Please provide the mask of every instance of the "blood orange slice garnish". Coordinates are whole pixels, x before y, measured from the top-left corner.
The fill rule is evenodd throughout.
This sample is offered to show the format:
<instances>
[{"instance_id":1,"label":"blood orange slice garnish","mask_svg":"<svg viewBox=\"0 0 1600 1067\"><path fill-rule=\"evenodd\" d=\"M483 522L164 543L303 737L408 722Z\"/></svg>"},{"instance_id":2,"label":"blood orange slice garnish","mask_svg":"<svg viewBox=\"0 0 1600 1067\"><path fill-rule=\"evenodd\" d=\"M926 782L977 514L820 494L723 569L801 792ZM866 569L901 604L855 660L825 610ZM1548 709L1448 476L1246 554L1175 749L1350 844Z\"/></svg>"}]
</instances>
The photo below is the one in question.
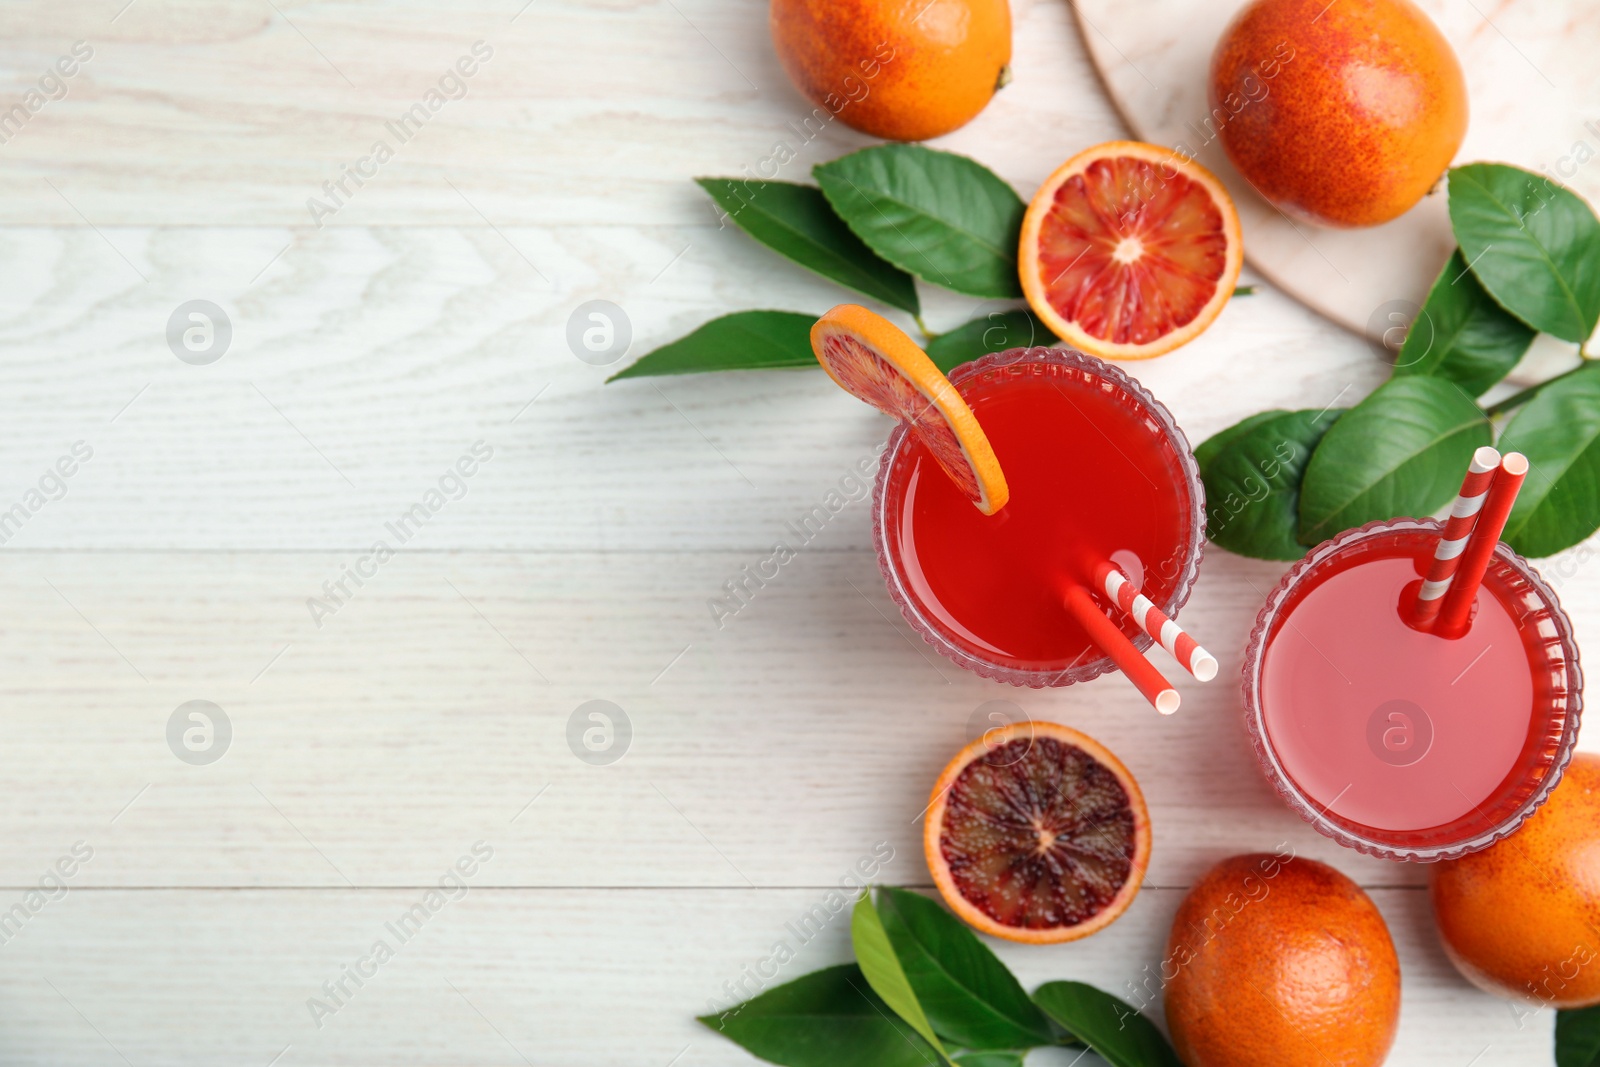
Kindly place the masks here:
<instances>
[{"instance_id":1,"label":"blood orange slice garnish","mask_svg":"<svg viewBox=\"0 0 1600 1067\"><path fill-rule=\"evenodd\" d=\"M1151 834L1148 813L1137 783L1119 760L1095 740L1060 724L1027 721L992 730L962 750L940 775L926 817L924 849L935 882L950 909L981 932L1020 942L1053 943L1075 940L1100 930L1123 913L1137 892L1150 858Z\"/></svg>"},{"instance_id":2,"label":"blood orange slice garnish","mask_svg":"<svg viewBox=\"0 0 1600 1067\"><path fill-rule=\"evenodd\" d=\"M953 482L985 514L994 514L1004 506L1010 494L994 452L968 405L947 378L915 342L891 322L861 306L845 304L831 309L811 327L812 348L819 362L836 383L855 396L909 425Z\"/></svg>"},{"instance_id":3,"label":"blood orange slice garnish","mask_svg":"<svg viewBox=\"0 0 1600 1067\"><path fill-rule=\"evenodd\" d=\"M1236 210L1225 188L1206 169L1170 149L1120 140L1088 149L1064 163L1040 186L1025 215L1019 248L1019 275L1030 307L1058 337L1101 358L1134 359L1160 355L1192 339L1210 325L1234 291L1242 263L1242 238Z\"/></svg>"}]
</instances>

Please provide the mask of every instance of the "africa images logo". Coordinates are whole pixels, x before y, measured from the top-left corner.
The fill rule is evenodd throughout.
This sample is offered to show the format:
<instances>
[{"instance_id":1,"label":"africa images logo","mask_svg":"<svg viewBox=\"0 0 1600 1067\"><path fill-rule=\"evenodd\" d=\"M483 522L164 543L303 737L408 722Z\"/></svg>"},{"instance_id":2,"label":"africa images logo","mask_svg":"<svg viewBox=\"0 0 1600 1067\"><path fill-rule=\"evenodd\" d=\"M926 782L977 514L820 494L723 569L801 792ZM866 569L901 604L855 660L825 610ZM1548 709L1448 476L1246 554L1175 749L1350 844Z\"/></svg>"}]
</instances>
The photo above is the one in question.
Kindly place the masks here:
<instances>
[{"instance_id":1,"label":"africa images logo","mask_svg":"<svg viewBox=\"0 0 1600 1067\"><path fill-rule=\"evenodd\" d=\"M306 604L309 615L319 630L327 618L338 613L368 581L376 577L380 568L397 554L397 546L403 546L413 539L427 523L450 503L464 498L469 493L469 481L494 455L493 447L480 439L437 479L437 488L431 487L396 519L385 523L385 529L395 542L393 546L384 539L375 540L367 552L343 568L338 576L323 583L320 596L307 597Z\"/></svg>"},{"instance_id":2,"label":"africa images logo","mask_svg":"<svg viewBox=\"0 0 1600 1067\"><path fill-rule=\"evenodd\" d=\"M480 39L448 69L425 94L396 118L385 122L385 130L395 139L395 145L382 138L375 140L367 154L342 167L338 176L323 183L324 200L314 196L308 198L306 204L312 220L320 230L327 219L337 215L367 182L377 177L381 168L396 156L397 146L403 146L419 134L425 125L451 101L463 99L468 94L468 82L493 56L494 48Z\"/></svg>"}]
</instances>

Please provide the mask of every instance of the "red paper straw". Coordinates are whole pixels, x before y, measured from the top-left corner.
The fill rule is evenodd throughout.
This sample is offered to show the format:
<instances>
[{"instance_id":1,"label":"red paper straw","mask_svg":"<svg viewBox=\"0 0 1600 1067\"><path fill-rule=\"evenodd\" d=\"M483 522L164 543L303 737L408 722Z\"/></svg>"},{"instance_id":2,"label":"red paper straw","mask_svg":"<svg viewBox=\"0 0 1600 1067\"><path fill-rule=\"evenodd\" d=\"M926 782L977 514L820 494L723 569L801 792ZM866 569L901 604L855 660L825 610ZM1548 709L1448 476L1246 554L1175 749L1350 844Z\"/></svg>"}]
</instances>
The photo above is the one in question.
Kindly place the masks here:
<instances>
[{"instance_id":1,"label":"red paper straw","mask_svg":"<svg viewBox=\"0 0 1600 1067\"><path fill-rule=\"evenodd\" d=\"M1430 629L1439 612L1445 594L1451 585L1461 559L1461 555L1474 528L1501 459L1500 453L1494 447L1484 446L1476 450L1458 494L1451 507L1447 521L1436 548L1434 559L1420 590L1414 612L1414 621L1421 628Z\"/></svg>"},{"instance_id":2,"label":"red paper straw","mask_svg":"<svg viewBox=\"0 0 1600 1067\"><path fill-rule=\"evenodd\" d=\"M1073 583L1067 587L1064 598L1067 608L1096 644L1123 672L1162 715L1172 715L1180 706L1180 696L1155 666L1140 653L1118 626L1111 621L1093 601L1088 590Z\"/></svg>"},{"instance_id":3,"label":"red paper straw","mask_svg":"<svg viewBox=\"0 0 1600 1067\"><path fill-rule=\"evenodd\" d=\"M1097 579L1108 597L1146 633L1156 641L1199 681L1208 681L1216 676L1218 668L1216 659L1183 630L1176 622L1162 612L1116 566L1106 563L1098 568Z\"/></svg>"},{"instance_id":4,"label":"red paper straw","mask_svg":"<svg viewBox=\"0 0 1600 1067\"><path fill-rule=\"evenodd\" d=\"M1529 468L1526 458L1521 453L1513 452L1504 456L1492 482L1478 519L1460 559L1455 578L1445 596L1433 629L1434 634L1453 639L1463 636L1467 630L1471 610L1491 558Z\"/></svg>"}]
</instances>

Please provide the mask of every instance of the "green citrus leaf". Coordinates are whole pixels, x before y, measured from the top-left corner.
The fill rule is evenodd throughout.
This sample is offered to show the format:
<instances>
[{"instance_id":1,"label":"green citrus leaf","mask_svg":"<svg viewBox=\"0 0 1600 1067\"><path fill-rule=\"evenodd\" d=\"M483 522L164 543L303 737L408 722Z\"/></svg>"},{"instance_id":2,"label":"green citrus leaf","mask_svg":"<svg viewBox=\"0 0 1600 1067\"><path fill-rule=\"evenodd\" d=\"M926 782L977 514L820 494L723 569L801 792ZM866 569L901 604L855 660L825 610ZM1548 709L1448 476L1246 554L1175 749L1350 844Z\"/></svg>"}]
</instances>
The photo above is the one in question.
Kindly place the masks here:
<instances>
[{"instance_id":1,"label":"green citrus leaf","mask_svg":"<svg viewBox=\"0 0 1600 1067\"><path fill-rule=\"evenodd\" d=\"M1555 1025L1555 1067L1600 1067L1600 1004L1589 1008L1558 1011Z\"/></svg>"},{"instance_id":2,"label":"green citrus leaf","mask_svg":"<svg viewBox=\"0 0 1600 1067\"><path fill-rule=\"evenodd\" d=\"M1531 467L1502 536L1518 552L1534 557L1547 557L1584 540L1600 526L1600 365L1586 364L1582 369L1540 389L1515 415L1503 432L1499 446L1502 451L1520 451L1527 456Z\"/></svg>"},{"instance_id":3,"label":"green citrus leaf","mask_svg":"<svg viewBox=\"0 0 1600 1067\"><path fill-rule=\"evenodd\" d=\"M1016 254L1026 205L1009 185L982 165L963 156L909 144L886 144L863 149L814 168L814 175L834 210L867 245L886 260L926 281L962 293L982 297L1021 298Z\"/></svg>"},{"instance_id":4,"label":"green citrus leaf","mask_svg":"<svg viewBox=\"0 0 1600 1067\"><path fill-rule=\"evenodd\" d=\"M1479 396L1510 373L1528 349L1536 332L1503 309L1482 287L1458 249L1447 263L1407 333L1396 359L1395 375L1429 375L1451 379L1473 396Z\"/></svg>"},{"instance_id":5,"label":"green citrus leaf","mask_svg":"<svg viewBox=\"0 0 1600 1067\"><path fill-rule=\"evenodd\" d=\"M1374 520L1429 515L1453 498L1475 449L1492 442L1492 428L1482 410L1458 385L1445 379L1422 376L1392 378L1340 418L1325 434L1305 469L1299 501L1299 541L1312 546L1342 531Z\"/></svg>"},{"instance_id":6,"label":"green citrus leaf","mask_svg":"<svg viewBox=\"0 0 1600 1067\"><path fill-rule=\"evenodd\" d=\"M1192 450L1197 462L1202 468L1229 443L1262 422L1282 416L1285 412L1280 409L1274 409L1249 416L1230 427L1216 433Z\"/></svg>"},{"instance_id":7,"label":"green citrus leaf","mask_svg":"<svg viewBox=\"0 0 1600 1067\"><path fill-rule=\"evenodd\" d=\"M1035 991L1033 998L1051 1017L1114 1067L1182 1067L1176 1055L1158 1028L1130 1005L1090 985L1073 981L1058 981L1045 984Z\"/></svg>"},{"instance_id":8,"label":"green citrus leaf","mask_svg":"<svg viewBox=\"0 0 1600 1067\"><path fill-rule=\"evenodd\" d=\"M887 888L878 890L876 909L906 978L935 1032L953 1045L975 1050L1011 1050L1058 1043L1050 1022L999 958L941 904L910 891Z\"/></svg>"},{"instance_id":9,"label":"green citrus leaf","mask_svg":"<svg viewBox=\"0 0 1600 1067\"><path fill-rule=\"evenodd\" d=\"M1023 1067L1027 1050L980 1050L953 1053L951 1062L960 1067Z\"/></svg>"},{"instance_id":10,"label":"green citrus leaf","mask_svg":"<svg viewBox=\"0 0 1600 1067\"><path fill-rule=\"evenodd\" d=\"M897 956L869 894L864 892L852 913L851 929L853 948L862 973L872 988L893 1011L944 1057L944 1050Z\"/></svg>"},{"instance_id":11,"label":"green citrus leaf","mask_svg":"<svg viewBox=\"0 0 1600 1067\"><path fill-rule=\"evenodd\" d=\"M1208 540L1236 554L1265 559L1298 560L1306 551L1297 538L1299 496L1305 468L1323 436L1341 417L1342 409L1263 412L1219 433L1195 450L1206 492Z\"/></svg>"},{"instance_id":12,"label":"green citrus leaf","mask_svg":"<svg viewBox=\"0 0 1600 1067\"><path fill-rule=\"evenodd\" d=\"M1015 348L1055 344L1055 337L1031 312L1023 309L993 312L938 336L926 348L927 353L940 370L947 374L957 366L987 354Z\"/></svg>"},{"instance_id":13,"label":"green citrus leaf","mask_svg":"<svg viewBox=\"0 0 1600 1067\"><path fill-rule=\"evenodd\" d=\"M810 343L810 330L817 316L783 311L758 310L732 313L707 322L686 337L653 350L625 369L611 376L607 381L646 376L681 374L724 370L811 367L818 365Z\"/></svg>"},{"instance_id":14,"label":"green citrus leaf","mask_svg":"<svg viewBox=\"0 0 1600 1067\"><path fill-rule=\"evenodd\" d=\"M819 188L800 184L724 178L697 178L697 183L722 207L732 221L753 238L804 267L856 291L916 315L921 311L913 277L877 256L836 216Z\"/></svg>"},{"instance_id":15,"label":"green citrus leaf","mask_svg":"<svg viewBox=\"0 0 1600 1067\"><path fill-rule=\"evenodd\" d=\"M1533 328L1576 343L1587 341L1600 319L1600 224L1591 208L1574 193L1539 174L1502 164L1478 163L1452 169L1449 173L1449 211L1458 244L1483 287L1507 310Z\"/></svg>"},{"instance_id":16,"label":"green citrus leaf","mask_svg":"<svg viewBox=\"0 0 1600 1067\"><path fill-rule=\"evenodd\" d=\"M940 1061L934 1050L907 1026L901 1023L871 988L856 964L845 964L810 973L718 1014L698 1017L700 1022L761 1058L788 1067L932 1067Z\"/></svg>"}]
</instances>

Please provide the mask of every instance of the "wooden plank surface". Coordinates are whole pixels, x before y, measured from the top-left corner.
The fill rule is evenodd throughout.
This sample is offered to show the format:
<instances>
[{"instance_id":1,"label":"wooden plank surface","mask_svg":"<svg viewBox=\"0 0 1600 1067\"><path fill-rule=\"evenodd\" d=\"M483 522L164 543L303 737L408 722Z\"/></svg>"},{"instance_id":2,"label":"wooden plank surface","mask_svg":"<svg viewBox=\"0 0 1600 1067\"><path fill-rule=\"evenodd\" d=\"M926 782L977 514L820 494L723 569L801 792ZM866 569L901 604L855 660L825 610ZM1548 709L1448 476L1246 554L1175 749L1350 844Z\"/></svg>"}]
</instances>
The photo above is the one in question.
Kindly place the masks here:
<instances>
[{"instance_id":1,"label":"wooden plank surface","mask_svg":"<svg viewBox=\"0 0 1600 1067\"><path fill-rule=\"evenodd\" d=\"M737 553L411 553L394 558L318 627L305 603L350 563L351 555L296 553L31 553L3 558L0 591L33 625L7 635L0 675L14 724L0 761L21 802L0 809L0 882L20 882L78 837L98 848L79 884L101 886L374 886L414 884L465 839L504 833L535 850L500 862L486 877L499 886L824 886L869 843L883 838L906 857L920 851L920 812L941 766L974 732L974 714L991 699L1082 728L1124 758L1143 785L1156 827L1151 883L1185 886L1222 854L1288 843L1374 885L1420 885L1424 869L1358 857L1319 837L1273 799L1246 746L1234 677L1259 604L1282 568L1215 553L1183 619L1217 649L1224 673L1218 684L1180 683L1187 704L1176 718L1160 721L1119 676L1047 692L1001 688L955 668L919 642L888 601L869 552L808 549L719 630L706 603L754 557ZM191 699L214 702L232 725L224 756L202 767L175 760L166 729L173 712ZM583 764L569 742L568 721L587 700L618 704L632 726L623 756L606 767ZM1593 604L1600 568L1587 568L1567 590Z\"/></svg>"},{"instance_id":2,"label":"wooden plank surface","mask_svg":"<svg viewBox=\"0 0 1600 1067\"><path fill-rule=\"evenodd\" d=\"M78 439L95 450L67 490L6 543L9 548L365 548L477 439L496 450L467 495L435 518L418 542L435 548L596 550L769 547L773 535L887 436L888 422L834 388L820 372L791 371L600 383L627 361L731 309L767 306L820 313L841 299L843 292L761 250L739 232L709 226L337 229L305 236L278 229L115 228L104 232L151 280L145 284L101 237L80 227L0 231L0 269L13 284L0 293L0 410L12 431L0 439L0 458L14 500ZM1229 306L1214 327L1176 358L1131 369L1167 403L1195 441L1265 407L1347 405L1384 379L1371 348L1266 288ZM566 324L577 305L598 297L618 303L632 324L634 346L612 367L581 363L566 345ZM217 362L197 367L175 359L166 342L167 322L181 305L198 298L218 304L231 326L231 346ZM926 290L930 326L945 330L999 305ZM521 248L564 288L550 289L516 250ZM838 547L868 547L861 523Z\"/></svg>"},{"instance_id":3,"label":"wooden plank surface","mask_svg":"<svg viewBox=\"0 0 1600 1067\"><path fill-rule=\"evenodd\" d=\"M0 221L113 224L263 224L314 227L307 201L384 139L395 153L326 225L429 224L525 224L702 224L713 217L688 177L759 167L782 139L796 152L783 177L802 180L812 165L870 141L835 122L809 143L793 130L813 109L792 90L773 56L764 4L692 0L662 4L589 4L568 0L432 3L341 0L236 4L221 0L137 0L112 22L125 0L66 5L26 0L0 12L17 96L78 39L95 49L61 99L47 103L0 154ZM1066 149L1113 131L1111 113L1065 9L1051 0L1015 4L1018 79L986 111L983 121L947 138L1031 190L1065 157ZM426 95L480 39L494 53L410 140L403 142L385 126Z\"/></svg>"},{"instance_id":4,"label":"wooden plank surface","mask_svg":"<svg viewBox=\"0 0 1600 1067\"><path fill-rule=\"evenodd\" d=\"M629 1064L730 1067L756 1061L690 1018L730 1003L729 987L756 989L780 940L796 954L768 980L769 985L849 958L847 918L836 918L805 943L791 929L801 915L827 902L823 889L520 890L471 889L444 904L403 944L388 927L422 899L438 874L418 886L396 890L195 892L77 891L52 904L3 948L0 998L11 1007L0 1048L6 1063L97 1064L146 1063L271 1063L390 1064ZM1520 1020L1509 1004L1465 994L1434 938L1422 891L1374 890L1402 956L1403 1014L1392 1063L1525 1065L1549 1062L1550 1013ZM1027 987L1066 977L1089 981L1132 999L1165 954L1165 933L1182 893L1147 888L1114 928L1078 944L1055 949L996 946ZM370 954L379 938L393 945L393 957L336 1006L321 987ZM1028 1057L1034 1067L1070 1067L1077 1052L1042 1050ZM335 1009L330 1016L307 1005L313 998Z\"/></svg>"},{"instance_id":5,"label":"wooden plank surface","mask_svg":"<svg viewBox=\"0 0 1600 1067\"><path fill-rule=\"evenodd\" d=\"M1128 995L1156 963L1183 888L1222 855L1287 845L1335 864L1371 888L1399 943L1407 987L1397 1064L1534 1063L1547 1054L1551 1016L1523 1018L1463 983L1439 954L1416 868L1368 860L1331 846L1275 802L1245 749L1233 674L1257 607L1285 568L1211 552L1184 620L1221 658L1224 676L1162 722L1117 678L1044 694L994 686L942 662L899 621L875 571L866 504L853 502L748 606L719 628L707 603L876 448L889 426L810 371L616 383L567 348L566 320L584 300L613 300L632 323L631 358L726 310L762 306L821 312L840 293L718 226L688 177L754 166L808 109L773 65L763 4L589 4L261 3L167 0L60 5L39 0L0 9L9 93L19 96L78 39L95 54L0 152L0 507L49 497L0 543L0 687L9 731L0 753L0 912L21 900L76 845L93 853L0 950L0 1063L737 1064L750 1058L692 1023L875 845L894 850L881 880L926 886L917 818L933 778L991 699L1086 729L1125 758L1149 796L1157 841L1148 886L1121 921L1088 941L1055 949L998 948L1027 983L1080 977ZM1352 403L1387 373L1370 348L1264 285L1178 355L1130 368L1168 404L1196 442L1254 410ZM942 142L990 163L1024 194L1072 150L1122 133L1100 92L1065 4L1017 2L1016 79L977 122ZM304 203L481 38L496 51L434 120L320 229ZM391 963L318 1028L306 1005L478 840L495 854ZM220 306L233 333L227 352L206 366L174 358L168 319L192 299ZM1582 636L1600 626L1600 570L1576 553L1552 566ZM615 763L583 760L584 704L598 699L624 709L632 733ZM358 587L344 575L430 489L449 499ZM192 700L221 708L229 738L213 763L182 744ZM848 957L843 924L804 944L782 978ZM835 125L802 150L787 179L866 140ZM990 306L925 290L929 323L947 329ZM40 482L81 441L70 479Z\"/></svg>"}]
</instances>

